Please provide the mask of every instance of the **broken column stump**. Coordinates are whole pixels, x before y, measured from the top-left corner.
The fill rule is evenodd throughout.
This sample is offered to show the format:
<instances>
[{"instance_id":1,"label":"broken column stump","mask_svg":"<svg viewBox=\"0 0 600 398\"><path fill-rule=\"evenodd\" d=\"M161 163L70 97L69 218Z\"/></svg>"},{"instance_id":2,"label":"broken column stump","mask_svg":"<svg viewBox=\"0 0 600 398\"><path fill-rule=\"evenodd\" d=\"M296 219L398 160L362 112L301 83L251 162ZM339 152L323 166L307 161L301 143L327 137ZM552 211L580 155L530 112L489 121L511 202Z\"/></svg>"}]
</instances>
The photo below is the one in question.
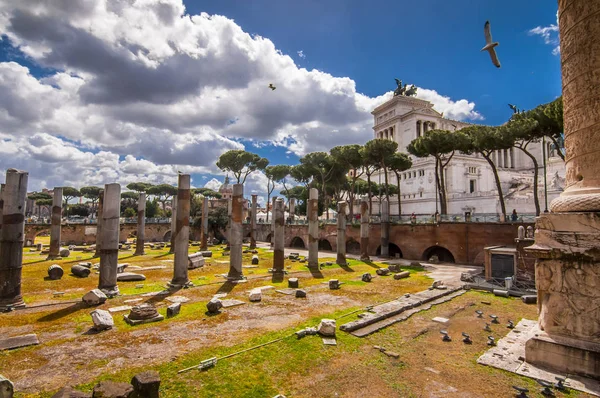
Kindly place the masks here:
<instances>
[{"instance_id":1,"label":"broken column stump","mask_svg":"<svg viewBox=\"0 0 600 398\"><path fill-rule=\"evenodd\" d=\"M60 280L64 274L64 270L57 264L52 264L48 269L48 276L50 280Z\"/></svg>"},{"instance_id":2,"label":"broken column stump","mask_svg":"<svg viewBox=\"0 0 600 398\"><path fill-rule=\"evenodd\" d=\"M155 371L145 371L133 377L131 384L133 387L134 391L131 397L134 398L159 398L160 378L159 373Z\"/></svg>"}]
</instances>

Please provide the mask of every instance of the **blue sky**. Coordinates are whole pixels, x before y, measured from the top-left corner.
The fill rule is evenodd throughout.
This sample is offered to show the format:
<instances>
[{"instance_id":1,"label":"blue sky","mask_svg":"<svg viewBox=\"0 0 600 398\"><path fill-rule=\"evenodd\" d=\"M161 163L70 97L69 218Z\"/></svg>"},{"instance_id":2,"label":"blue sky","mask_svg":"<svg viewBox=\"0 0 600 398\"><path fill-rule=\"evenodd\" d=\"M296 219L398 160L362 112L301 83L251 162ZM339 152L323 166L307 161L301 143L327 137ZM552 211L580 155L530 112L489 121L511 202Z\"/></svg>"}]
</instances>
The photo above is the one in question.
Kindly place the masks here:
<instances>
[{"instance_id":1,"label":"blue sky","mask_svg":"<svg viewBox=\"0 0 600 398\"><path fill-rule=\"evenodd\" d=\"M193 174L193 183L198 186L219 175L213 163L222 151L243 146L270 159L272 164L295 163L302 154L344 143L362 143L371 138L369 111L386 98L377 98L394 89L396 77L430 91L428 99L455 118L480 123L501 124L510 116L509 102L525 110L560 96L560 56L552 53L557 45L555 2L541 1L424 0L419 2L334 0L324 1L184 1L185 15L180 0L150 1L147 9L116 7L108 0L62 9L55 4L44 4L37 15L24 6L0 5L0 79L19 82L1 89L0 103L36 108L25 115L8 107L9 117L0 119L0 138L31 154L31 141L45 148L44 159L24 159L21 167L47 171L47 163L89 162L78 179L69 175L71 184L100 184L114 178L126 182L145 178L157 182L173 182L172 170L183 168ZM483 25L490 20L502 68L492 66L488 54L479 51L484 44ZM33 179L37 185L55 185L63 175ZM256 178L250 191L259 191L264 181ZM264 86L271 81L279 88L273 93ZM226 18L199 18L201 12ZM166 71L157 78L152 72L163 66ZM183 37L193 27L193 40ZM128 82L140 83L128 92ZM548 36L530 33L535 28ZM107 15L116 16L113 27Z\"/></svg>"}]
</instances>

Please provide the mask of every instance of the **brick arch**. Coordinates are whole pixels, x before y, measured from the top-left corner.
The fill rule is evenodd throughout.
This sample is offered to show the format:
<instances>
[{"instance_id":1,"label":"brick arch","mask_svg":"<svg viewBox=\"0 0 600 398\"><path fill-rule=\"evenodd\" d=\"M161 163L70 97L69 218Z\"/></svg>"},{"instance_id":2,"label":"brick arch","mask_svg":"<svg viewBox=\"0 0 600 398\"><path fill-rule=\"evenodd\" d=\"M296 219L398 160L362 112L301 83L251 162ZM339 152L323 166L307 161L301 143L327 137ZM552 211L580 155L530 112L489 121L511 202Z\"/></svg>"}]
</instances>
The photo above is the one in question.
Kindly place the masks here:
<instances>
[{"instance_id":1,"label":"brick arch","mask_svg":"<svg viewBox=\"0 0 600 398\"><path fill-rule=\"evenodd\" d=\"M289 247L294 248L305 249L306 247L304 240L300 237L299 236L295 236L290 242L290 243Z\"/></svg>"},{"instance_id":2,"label":"brick arch","mask_svg":"<svg viewBox=\"0 0 600 398\"><path fill-rule=\"evenodd\" d=\"M165 242L170 242L171 240L172 233L171 229L169 229L163 234L162 241Z\"/></svg>"},{"instance_id":3,"label":"brick arch","mask_svg":"<svg viewBox=\"0 0 600 398\"><path fill-rule=\"evenodd\" d=\"M389 256L393 258L397 255L395 254L398 253L400 258L403 258L403 254L401 249L400 248L400 247L393 243L389 243ZM376 256L379 256L381 253L381 246L378 246L376 250Z\"/></svg>"},{"instance_id":4,"label":"brick arch","mask_svg":"<svg viewBox=\"0 0 600 398\"><path fill-rule=\"evenodd\" d=\"M422 260L427 261L434 255L438 256L440 262L444 262L455 263L455 258L453 254L447 249L441 246L436 245L428 248L424 251L422 256Z\"/></svg>"},{"instance_id":5,"label":"brick arch","mask_svg":"<svg viewBox=\"0 0 600 398\"><path fill-rule=\"evenodd\" d=\"M360 243L354 239L349 239L346 243L346 252L349 254L360 254Z\"/></svg>"}]
</instances>

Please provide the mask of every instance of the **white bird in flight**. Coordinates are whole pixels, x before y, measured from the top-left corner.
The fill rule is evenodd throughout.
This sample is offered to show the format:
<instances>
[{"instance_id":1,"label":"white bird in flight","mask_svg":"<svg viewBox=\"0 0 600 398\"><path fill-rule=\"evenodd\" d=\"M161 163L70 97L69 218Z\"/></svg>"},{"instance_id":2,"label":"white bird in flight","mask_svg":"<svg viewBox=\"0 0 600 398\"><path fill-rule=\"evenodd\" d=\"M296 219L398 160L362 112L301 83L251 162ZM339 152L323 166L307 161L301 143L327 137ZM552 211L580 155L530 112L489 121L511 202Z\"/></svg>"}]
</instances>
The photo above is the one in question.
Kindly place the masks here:
<instances>
[{"instance_id":1,"label":"white bird in flight","mask_svg":"<svg viewBox=\"0 0 600 398\"><path fill-rule=\"evenodd\" d=\"M487 20L484 26L484 29L486 44L481 51L489 51L492 62L496 67L500 68L501 66L496 53L495 48L500 43L496 42L493 42L490 27L490 22Z\"/></svg>"}]
</instances>

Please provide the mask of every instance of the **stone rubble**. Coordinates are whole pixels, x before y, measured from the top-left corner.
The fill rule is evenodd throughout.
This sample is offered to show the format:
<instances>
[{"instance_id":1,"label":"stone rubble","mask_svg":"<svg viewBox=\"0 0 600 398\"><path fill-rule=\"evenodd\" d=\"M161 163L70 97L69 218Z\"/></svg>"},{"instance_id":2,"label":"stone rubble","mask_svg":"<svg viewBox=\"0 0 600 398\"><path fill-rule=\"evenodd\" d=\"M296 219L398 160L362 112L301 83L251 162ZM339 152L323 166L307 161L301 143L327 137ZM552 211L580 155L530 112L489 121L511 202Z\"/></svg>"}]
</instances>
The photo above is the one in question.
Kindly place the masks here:
<instances>
[{"instance_id":1,"label":"stone rubble","mask_svg":"<svg viewBox=\"0 0 600 398\"><path fill-rule=\"evenodd\" d=\"M114 327L114 321L110 313L105 310L98 309L91 312L90 314L92 318L94 325L93 329L97 331L101 331L111 329Z\"/></svg>"},{"instance_id":2,"label":"stone rubble","mask_svg":"<svg viewBox=\"0 0 600 398\"><path fill-rule=\"evenodd\" d=\"M84 295L82 299L82 301L86 304L90 306L94 306L102 304L107 300L107 296L100 290L98 289L94 289Z\"/></svg>"}]
</instances>

